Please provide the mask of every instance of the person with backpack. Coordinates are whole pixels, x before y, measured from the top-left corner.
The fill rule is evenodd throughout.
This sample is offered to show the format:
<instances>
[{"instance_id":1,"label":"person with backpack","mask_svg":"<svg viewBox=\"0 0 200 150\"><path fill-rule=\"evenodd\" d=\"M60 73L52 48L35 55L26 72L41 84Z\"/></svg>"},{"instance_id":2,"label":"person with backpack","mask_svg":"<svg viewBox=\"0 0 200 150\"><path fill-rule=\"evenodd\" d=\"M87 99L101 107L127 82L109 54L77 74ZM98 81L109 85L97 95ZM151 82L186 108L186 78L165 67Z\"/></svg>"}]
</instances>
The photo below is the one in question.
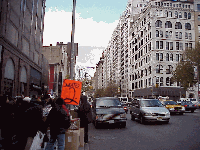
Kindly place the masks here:
<instances>
[{"instance_id":1,"label":"person with backpack","mask_svg":"<svg viewBox=\"0 0 200 150\"><path fill-rule=\"evenodd\" d=\"M49 140L45 149L48 150L54 150L54 145L57 139L57 142L58 150L64 150L65 148L65 134L66 130L70 127L70 118L69 113L64 109L67 109L63 107L64 103L64 100L62 98L58 98L55 102L55 104L53 108L51 110L47 118L46 123L50 128L50 140Z\"/></svg>"},{"instance_id":2,"label":"person with backpack","mask_svg":"<svg viewBox=\"0 0 200 150\"><path fill-rule=\"evenodd\" d=\"M77 109L78 116L80 119L80 127L83 128L84 128L84 142L87 143L88 143L88 124L91 123L92 123L92 114L91 107L88 101L87 100L87 96L83 95L82 95L80 99L80 106L78 110Z\"/></svg>"}]
</instances>

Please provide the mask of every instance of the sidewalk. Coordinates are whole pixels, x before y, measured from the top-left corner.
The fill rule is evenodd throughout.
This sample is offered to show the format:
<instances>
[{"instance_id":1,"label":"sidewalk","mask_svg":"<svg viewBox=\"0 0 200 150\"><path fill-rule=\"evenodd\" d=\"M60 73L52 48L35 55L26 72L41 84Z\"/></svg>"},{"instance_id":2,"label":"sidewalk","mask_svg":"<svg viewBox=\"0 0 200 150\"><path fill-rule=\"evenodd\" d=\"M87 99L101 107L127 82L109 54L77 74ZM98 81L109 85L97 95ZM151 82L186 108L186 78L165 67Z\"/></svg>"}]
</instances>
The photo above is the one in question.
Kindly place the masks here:
<instances>
[{"instance_id":1,"label":"sidewalk","mask_svg":"<svg viewBox=\"0 0 200 150\"><path fill-rule=\"evenodd\" d=\"M84 147L79 147L79 149L77 150L89 150L89 143L85 144L84 143Z\"/></svg>"}]
</instances>

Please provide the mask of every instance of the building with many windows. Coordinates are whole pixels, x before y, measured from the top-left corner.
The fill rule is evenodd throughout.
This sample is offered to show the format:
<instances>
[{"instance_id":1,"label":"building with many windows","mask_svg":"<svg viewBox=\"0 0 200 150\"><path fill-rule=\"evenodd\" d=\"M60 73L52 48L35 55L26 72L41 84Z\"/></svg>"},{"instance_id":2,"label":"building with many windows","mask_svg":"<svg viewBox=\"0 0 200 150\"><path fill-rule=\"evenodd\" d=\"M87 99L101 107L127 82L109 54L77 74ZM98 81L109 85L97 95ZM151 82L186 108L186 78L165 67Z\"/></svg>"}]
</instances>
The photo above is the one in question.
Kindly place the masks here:
<instances>
[{"instance_id":1,"label":"building with many windows","mask_svg":"<svg viewBox=\"0 0 200 150\"><path fill-rule=\"evenodd\" d=\"M121 16L117 27L114 31L109 44L104 53L104 60L103 65L105 69L104 74L106 80L112 79L117 81L116 83L120 88L121 96L134 97L149 97L168 96L172 99L177 100L182 96L186 96L186 91L184 91L180 84L176 83L171 80L172 74L175 69L177 64L182 60L182 54L186 48L194 48L199 35L195 34L198 30L198 11L199 2L191 0L176 0L178 1L170 0L129 0L126 9ZM120 67L111 72L115 74L114 78L112 78L113 74L111 74L110 70L115 68L114 62L118 60L116 64ZM114 53L118 51L118 55Z\"/></svg>"},{"instance_id":2,"label":"building with many windows","mask_svg":"<svg viewBox=\"0 0 200 150\"><path fill-rule=\"evenodd\" d=\"M41 48L43 43L44 17L45 11L45 0L31 0L27 1L25 0L0 0L0 52L1 56L0 63L1 72L0 77L1 83L0 81L1 86L0 93L12 96L21 95L29 96L34 95L40 95L47 90L48 86L48 71L46 66L48 66L48 62L41 52Z\"/></svg>"}]
</instances>

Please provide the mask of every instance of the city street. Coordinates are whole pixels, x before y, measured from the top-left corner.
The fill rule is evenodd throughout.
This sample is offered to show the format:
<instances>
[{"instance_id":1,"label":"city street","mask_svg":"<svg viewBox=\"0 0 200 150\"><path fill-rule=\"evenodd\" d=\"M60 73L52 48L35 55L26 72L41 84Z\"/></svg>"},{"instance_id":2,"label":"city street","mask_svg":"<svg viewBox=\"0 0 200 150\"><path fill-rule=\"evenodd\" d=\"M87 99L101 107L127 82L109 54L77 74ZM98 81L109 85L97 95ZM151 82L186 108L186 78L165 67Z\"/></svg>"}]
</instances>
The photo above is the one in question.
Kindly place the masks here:
<instances>
[{"instance_id":1,"label":"city street","mask_svg":"<svg viewBox=\"0 0 200 150\"><path fill-rule=\"evenodd\" d=\"M89 125L89 146L90 150L141 150L173 150L195 150L199 149L200 145L200 108L193 113L187 112L183 115L171 115L171 118L169 124L160 124L152 123L144 125L137 121L132 121L130 117L130 113L127 114L127 124L126 128L119 129L112 126L105 126L99 129L95 129L94 125L92 124Z\"/></svg>"}]
</instances>

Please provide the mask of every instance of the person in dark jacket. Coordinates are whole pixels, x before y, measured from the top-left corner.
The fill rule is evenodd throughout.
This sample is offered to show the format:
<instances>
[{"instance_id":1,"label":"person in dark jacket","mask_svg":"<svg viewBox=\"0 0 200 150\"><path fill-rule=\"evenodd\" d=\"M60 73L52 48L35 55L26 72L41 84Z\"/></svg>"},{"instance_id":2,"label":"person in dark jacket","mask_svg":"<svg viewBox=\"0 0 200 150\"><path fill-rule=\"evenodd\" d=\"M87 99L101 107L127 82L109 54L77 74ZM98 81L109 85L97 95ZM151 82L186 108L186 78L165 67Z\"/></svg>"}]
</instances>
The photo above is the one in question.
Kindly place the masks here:
<instances>
[{"instance_id":1,"label":"person in dark jacket","mask_svg":"<svg viewBox=\"0 0 200 150\"><path fill-rule=\"evenodd\" d=\"M52 150L54 149L54 145L57 139L58 146L58 150L64 150L65 148L65 134L66 130L70 127L70 118L66 111L63 108L64 102L62 98L58 98L55 102L55 105L50 112L48 116L46 122L48 127L49 124L50 130L50 141L47 143L46 150Z\"/></svg>"},{"instance_id":2,"label":"person in dark jacket","mask_svg":"<svg viewBox=\"0 0 200 150\"><path fill-rule=\"evenodd\" d=\"M78 112L78 115L80 119L80 127L83 128L84 128L84 142L87 143L88 143L88 124L92 122L92 114L91 107L88 101L87 100L87 96L82 95L80 99L80 106L77 112Z\"/></svg>"}]
</instances>

